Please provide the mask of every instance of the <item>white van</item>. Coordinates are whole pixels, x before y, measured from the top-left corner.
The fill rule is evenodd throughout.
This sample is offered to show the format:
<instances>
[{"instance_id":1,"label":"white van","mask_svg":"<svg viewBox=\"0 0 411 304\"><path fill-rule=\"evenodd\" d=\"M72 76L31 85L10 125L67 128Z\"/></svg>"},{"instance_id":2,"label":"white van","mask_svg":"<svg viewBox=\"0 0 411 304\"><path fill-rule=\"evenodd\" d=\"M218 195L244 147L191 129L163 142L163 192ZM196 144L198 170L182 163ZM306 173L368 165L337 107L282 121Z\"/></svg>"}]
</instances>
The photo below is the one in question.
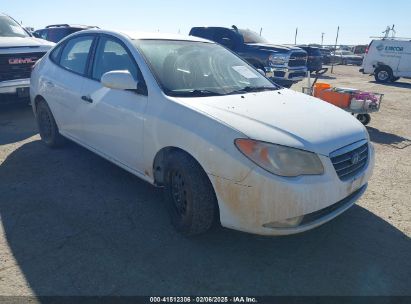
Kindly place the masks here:
<instances>
[{"instance_id":1,"label":"white van","mask_svg":"<svg viewBox=\"0 0 411 304\"><path fill-rule=\"evenodd\" d=\"M370 43L363 61L362 69L359 71L365 74L369 74L374 75L377 82L384 83L397 81L400 77L411 78L411 40L405 40L390 38L391 39L374 40Z\"/></svg>"}]
</instances>

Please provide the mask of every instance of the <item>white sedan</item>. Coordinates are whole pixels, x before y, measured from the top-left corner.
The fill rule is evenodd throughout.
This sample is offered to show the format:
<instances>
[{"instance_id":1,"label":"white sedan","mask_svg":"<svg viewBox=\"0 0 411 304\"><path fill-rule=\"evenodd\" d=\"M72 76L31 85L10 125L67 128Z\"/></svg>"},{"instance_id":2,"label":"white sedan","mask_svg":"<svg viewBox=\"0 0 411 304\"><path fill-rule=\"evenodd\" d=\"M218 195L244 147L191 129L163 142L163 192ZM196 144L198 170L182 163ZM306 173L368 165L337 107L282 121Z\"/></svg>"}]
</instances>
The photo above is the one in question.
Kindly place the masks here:
<instances>
[{"instance_id":1,"label":"white sedan","mask_svg":"<svg viewBox=\"0 0 411 304\"><path fill-rule=\"evenodd\" d=\"M190 235L206 232L218 219L224 227L262 235L284 235L306 231L327 222L351 207L366 189L374 164L374 150L365 127L353 117L338 108L314 98L275 85L246 62L225 48L207 40L175 35L123 33L91 29L74 34L62 41L36 65L31 78L31 100L42 140L50 147L58 147L68 138L154 185L165 187L166 201L172 221L179 232Z\"/></svg>"}]
</instances>

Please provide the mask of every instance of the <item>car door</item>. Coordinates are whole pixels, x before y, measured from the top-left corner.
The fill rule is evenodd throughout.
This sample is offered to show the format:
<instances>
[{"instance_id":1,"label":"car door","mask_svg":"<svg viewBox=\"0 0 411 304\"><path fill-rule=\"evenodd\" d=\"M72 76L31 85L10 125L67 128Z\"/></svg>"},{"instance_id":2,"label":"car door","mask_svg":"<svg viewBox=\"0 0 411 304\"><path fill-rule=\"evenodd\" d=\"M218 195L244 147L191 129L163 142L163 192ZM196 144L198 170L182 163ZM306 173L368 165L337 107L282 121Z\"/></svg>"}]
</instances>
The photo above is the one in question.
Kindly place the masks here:
<instances>
[{"instance_id":1,"label":"car door","mask_svg":"<svg viewBox=\"0 0 411 304\"><path fill-rule=\"evenodd\" d=\"M143 138L144 116L148 101L145 83L138 66L125 44L115 37L107 35L101 35L97 44L89 79L84 82L83 91L83 97L89 101L83 117L84 121L83 129L85 133L86 144L108 157L135 171L143 172ZM101 77L107 72L117 70L128 70L139 83L137 90L120 90L104 87L101 83Z\"/></svg>"},{"instance_id":2,"label":"car door","mask_svg":"<svg viewBox=\"0 0 411 304\"><path fill-rule=\"evenodd\" d=\"M405 41L398 44L398 48L399 52L401 55L401 57L398 70L400 72L400 76L409 77L411 77L411 42L409 41Z\"/></svg>"},{"instance_id":3,"label":"car door","mask_svg":"<svg viewBox=\"0 0 411 304\"><path fill-rule=\"evenodd\" d=\"M52 111L55 117L60 130L63 134L78 140L82 140L83 135L82 124L82 112L85 102L81 99L82 93L82 88L88 65L88 58L96 35L81 35L71 39L54 49L50 56L50 60L55 64L47 74L45 74L42 80L42 85L47 88L44 92L48 92L44 99L48 100Z\"/></svg>"}]
</instances>

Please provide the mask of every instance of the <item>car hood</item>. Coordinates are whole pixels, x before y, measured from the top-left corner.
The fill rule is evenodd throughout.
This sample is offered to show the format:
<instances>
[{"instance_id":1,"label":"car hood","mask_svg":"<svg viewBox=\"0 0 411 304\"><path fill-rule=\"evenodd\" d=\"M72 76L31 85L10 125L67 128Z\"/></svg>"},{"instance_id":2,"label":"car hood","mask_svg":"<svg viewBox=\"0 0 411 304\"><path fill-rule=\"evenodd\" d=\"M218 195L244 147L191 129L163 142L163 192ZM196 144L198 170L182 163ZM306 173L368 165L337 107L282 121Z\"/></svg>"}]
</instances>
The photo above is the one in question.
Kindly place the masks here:
<instances>
[{"instance_id":1,"label":"car hood","mask_svg":"<svg viewBox=\"0 0 411 304\"><path fill-rule=\"evenodd\" d=\"M239 131L247 137L257 140L303 149L327 156L333 151L353 143L367 138L367 132L364 126L350 114L324 101L287 89L275 91L270 91L240 95L230 95L218 97L186 98L178 98L179 102L204 113L225 124Z\"/></svg>"},{"instance_id":2,"label":"car hood","mask_svg":"<svg viewBox=\"0 0 411 304\"><path fill-rule=\"evenodd\" d=\"M56 44L45 40L32 37L0 37L0 53L8 53L10 52L17 53L29 51L34 52L46 52Z\"/></svg>"},{"instance_id":3,"label":"car hood","mask_svg":"<svg viewBox=\"0 0 411 304\"><path fill-rule=\"evenodd\" d=\"M252 44L250 43L246 46L253 48L261 50L276 52L281 53L286 53L290 51L297 51L306 52L300 48L291 46L280 45L270 44L256 43Z\"/></svg>"}]
</instances>

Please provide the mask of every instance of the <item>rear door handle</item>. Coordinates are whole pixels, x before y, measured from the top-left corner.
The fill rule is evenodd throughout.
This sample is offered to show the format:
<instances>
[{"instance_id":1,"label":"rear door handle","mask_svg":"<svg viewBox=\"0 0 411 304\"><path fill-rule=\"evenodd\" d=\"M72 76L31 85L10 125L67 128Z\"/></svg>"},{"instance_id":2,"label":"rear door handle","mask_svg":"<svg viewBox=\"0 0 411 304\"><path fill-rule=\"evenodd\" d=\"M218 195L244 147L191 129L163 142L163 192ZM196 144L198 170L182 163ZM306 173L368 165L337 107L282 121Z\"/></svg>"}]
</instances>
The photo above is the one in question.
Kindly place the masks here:
<instances>
[{"instance_id":1,"label":"rear door handle","mask_svg":"<svg viewBox=\"0 0 411 304\"><path fill-rule=\"evenodd\" d=\"M81 99L89 103L92 103L93 101L93 99L89 96L82 96Z\"/></svg>"}]
</instances>

